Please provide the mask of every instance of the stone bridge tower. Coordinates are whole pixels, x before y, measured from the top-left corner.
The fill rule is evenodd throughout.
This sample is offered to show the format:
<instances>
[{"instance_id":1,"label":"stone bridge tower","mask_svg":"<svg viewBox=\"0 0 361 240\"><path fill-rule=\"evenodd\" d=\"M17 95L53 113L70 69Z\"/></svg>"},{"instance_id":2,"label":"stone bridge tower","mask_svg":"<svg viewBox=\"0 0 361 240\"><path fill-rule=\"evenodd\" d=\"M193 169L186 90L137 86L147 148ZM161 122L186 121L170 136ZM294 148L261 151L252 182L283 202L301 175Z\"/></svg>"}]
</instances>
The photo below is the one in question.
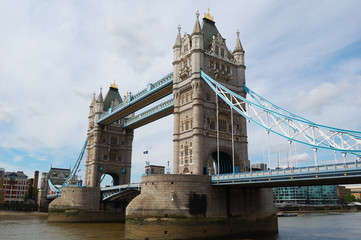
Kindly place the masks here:
<instances>
[{"instance_id":1,"label":"stone bridge tower","mask_svg":"<svg viewBox=\"0 0 361 240\"><path fill-rule=\"evenodd\" d=\"M84 185L91 187L99 187L101 178L103 174L109 174L113 179L113 184L116 185L130 183L131 163L131 159L133 136L133 130L122 128L123 119L117 121L107 126L97 124L100 115L105 112L110 108L119 104L123 101L118 91L118 87L113 82L104 100L101 91L96 100L95 93L91 103L89 113L89 120L87 136L88 140L87 146L85 178Z\"/></svg>"},{"instance_id":2,"label":"stone bridge tower","mask_svg":"<svg viewBox=\"0 0 361 240\"><path fill-rule=\"evenodd\" d=\"M216 26L213 18L208 12L203 19L202 25L199 22L199 12L191 35L184 33L182 38L180 28L178 26L178 34L173 48L174 58L173 64L174 78L173 92L174 96L174 135L173 139L174 147L173 170L175 174L213 174L217 172L218 159L217 148L217 136L216 95L200 76L200 69L227 88L244 97L247 96L242 86L245 82L245 76L244 51L241 44L238 30L235 48L232 53L226 46L226 39L222 37ZM218 97L219 109L218 119L219 137L219 173L233 172L232 153L232 127L230 107ZM234 144L235 172L249 170L247 147L247 140L246 119L233 111Z\"/></svg>"}]
</instances>

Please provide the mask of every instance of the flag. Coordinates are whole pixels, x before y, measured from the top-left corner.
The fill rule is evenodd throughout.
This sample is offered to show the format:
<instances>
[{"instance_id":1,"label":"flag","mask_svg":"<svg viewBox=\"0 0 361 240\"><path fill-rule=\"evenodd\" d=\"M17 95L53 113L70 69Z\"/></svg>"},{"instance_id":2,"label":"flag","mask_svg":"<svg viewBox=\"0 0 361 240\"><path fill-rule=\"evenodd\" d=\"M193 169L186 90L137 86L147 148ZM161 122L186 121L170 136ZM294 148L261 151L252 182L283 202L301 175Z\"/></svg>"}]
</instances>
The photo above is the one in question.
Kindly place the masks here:
<instances>
[{"instance_id":1,"label":"flag","mask_svg":"<svg viewBox=\"0 0 361 240\"><path fill-rule=\"evenodd\" d=\"M144 151L143 154L148 154L148 150L146 151Z\"/></svg>"}]
</instances>

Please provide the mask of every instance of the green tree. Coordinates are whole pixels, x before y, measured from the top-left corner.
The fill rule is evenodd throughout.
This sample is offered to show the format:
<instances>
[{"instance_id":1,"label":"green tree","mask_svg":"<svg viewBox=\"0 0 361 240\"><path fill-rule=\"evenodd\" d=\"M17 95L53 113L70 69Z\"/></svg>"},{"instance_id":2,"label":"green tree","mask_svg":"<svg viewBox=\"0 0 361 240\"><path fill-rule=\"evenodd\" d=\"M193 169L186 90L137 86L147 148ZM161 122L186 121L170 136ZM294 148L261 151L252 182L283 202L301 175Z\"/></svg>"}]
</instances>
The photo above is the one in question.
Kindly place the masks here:
<instances>
[{"instance_id":1,"label":"green tree","mask_svg":"<svg viewBox=\"0 0 361 240\"><path fill-rule=\"evenodd\" d=\"M348 194L350 195L346 195L344 198L344 203L346 203L355 202L356 198L354 195Z\"/></svg>"}]
</instances>

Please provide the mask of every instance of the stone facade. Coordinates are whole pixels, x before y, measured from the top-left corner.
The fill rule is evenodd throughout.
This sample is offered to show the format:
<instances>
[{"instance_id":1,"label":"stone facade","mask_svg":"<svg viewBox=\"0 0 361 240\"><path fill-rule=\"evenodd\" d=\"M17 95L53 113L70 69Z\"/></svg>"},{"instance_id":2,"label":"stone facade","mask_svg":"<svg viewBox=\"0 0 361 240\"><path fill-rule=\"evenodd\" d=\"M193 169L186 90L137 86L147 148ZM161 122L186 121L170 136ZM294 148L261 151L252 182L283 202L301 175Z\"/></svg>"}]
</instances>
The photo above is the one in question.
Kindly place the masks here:
<instances>
[{"instance_id":1,"label":"stone facade","mask_svg":"<svg viewBox=\"0 0 361 240\"><path fill-rule=\"evenodd\" d=\"M221 237L238 235L244 233L267 232L277 232L278 227L277 222L276 210L273 203L272 194L272 189L263 189L243 188L239 186L212 186L210 182L210 176L198 175L178 175L171 174L167 175L152 175L142 177L142 183L141 194L134 199L128 206L126 210L126 214L125 239L187 239L204 238L221 239Z\"/></svg>"},{"instance_id":2,"label":"stone facade","mask_svg":"<svg viewBox=\"0 0 361 240\"><path fill-rule=\"evenodd\" d=\"M215 94L200 76L200 69L226 87L243 97L247 96L243 88L245 81L244 51L237 32L236 49L232 52L226 47L226 41L220 34L211 18L204 18L201 26L197 17L191 36L185 32L182 38L179 26L178 33L173 49L174 59L173 63L174 79L173 87L174 103L174 132L173 173L192 174L214 174L217 170L218 157L217 152L217 115L216 104L217 98ZM232 153L232 132L231 111L229 106L219 99L218 124L219 130L220 173L233 172ZM233 111L234 155L235 171L243 171L249 168L247 148L247 131L245 118Z\"/></svg>"},{"instance_id":3,"label":"stone facade","mask_svg":"<svg viewBox=\"0 0 361 240\"><path fill-rule=\"evenodd\" d=\"M122 102L122 101L117 88L114 84L110 88L104 100L101 91L97 99L95 99L95 94L90 106L87 139L88 137L86 160L85 180L84 185L91 187L99 187L102 174L108 174L112 176L114 185L125 184L130 183L131 159L133 136L133 130L129 129L123 129L122 126L124 119L119 120L107 126L97 124L100 115L105 112L111 107L115 106Z\"/></svg>"}]
</instances>

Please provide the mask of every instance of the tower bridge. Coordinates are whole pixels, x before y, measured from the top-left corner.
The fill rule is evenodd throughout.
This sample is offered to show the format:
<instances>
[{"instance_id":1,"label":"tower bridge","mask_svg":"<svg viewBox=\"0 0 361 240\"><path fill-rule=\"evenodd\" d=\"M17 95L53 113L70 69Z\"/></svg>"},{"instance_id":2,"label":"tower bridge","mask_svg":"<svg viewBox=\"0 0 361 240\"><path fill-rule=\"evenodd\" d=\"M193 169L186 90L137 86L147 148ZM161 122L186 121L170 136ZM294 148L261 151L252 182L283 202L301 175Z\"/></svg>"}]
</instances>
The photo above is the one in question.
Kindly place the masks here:
<instances>
[{"instance_id":1,"label":"tower bridge","mask_svg":"<svg viewBox=\"0 0 361 240\"><path fill-rule=\"evenodd\" d=\"M49 221L68 221L72 219L76 221L90 221L126 219L126 238L133 239L148 237L163 238L165 233L169 239L186 238L185 230L194 232L193 237L203 238L259 231L277 232L277 218L270 187L319 184L353 183L361 182L361 132L334 128L318 124L296 115L270 102L247 87L245 80L245 71L244 50L237 31L235 47L233 51L229 50L223 37L216 27L214 19L208 11L200 25L198 12L192 33L182 35L180 26L173 48L173 72L148 86L137 94L129 93L122 99L115 84L112 84L104 99L101 91L98 96L94 96L89 108L87 141L83 149L86 153L84 187L63 186L61 196L50 204ZM173 174L144 176L141 183L130 186L130 178L134 129L171 114L174 116L173 143ZM291 155L291 143L300 143L313 149L315 162L313 166L297 167L259 172L252 172L248 148L247 124L254 124L265 130L267 135L274 134L283 138L289 143ZM345 162L331 165L320 165L317 159L317 148L342 153ZM115 186L100 189L101 177L105 174L112 175ZM145 107L170 95L174 97L138 114ZM152 232L155 222L150 219L157 219L166 230ZM346 154L355 156L355 162L346 162ZM112 201L123 203L109 206ZM78 167L81 159L76 162Z\"/></svg>"}]
</instances>

